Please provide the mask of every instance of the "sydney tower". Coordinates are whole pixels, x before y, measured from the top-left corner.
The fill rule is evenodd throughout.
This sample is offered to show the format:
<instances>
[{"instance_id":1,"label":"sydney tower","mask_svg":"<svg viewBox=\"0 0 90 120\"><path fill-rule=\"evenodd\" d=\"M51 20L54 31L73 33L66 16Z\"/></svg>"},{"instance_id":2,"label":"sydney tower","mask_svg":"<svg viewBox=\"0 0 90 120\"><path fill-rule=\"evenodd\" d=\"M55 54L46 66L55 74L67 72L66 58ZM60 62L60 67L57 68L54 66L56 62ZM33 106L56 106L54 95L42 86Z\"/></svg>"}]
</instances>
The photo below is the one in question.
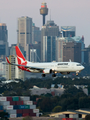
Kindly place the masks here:
<instances>
[{"instance_id":1,"label":"sydney tower","mask_svg":"<svg viewBox=\"0 0 90 120\"><path fill-rule=\"evenodd\" d=\"M43 17L43 26L45 23L45 17L48 13L47 3L46 5L46 3L43 3L41 4L40 13Z\"/></svg>"}]
</instances>

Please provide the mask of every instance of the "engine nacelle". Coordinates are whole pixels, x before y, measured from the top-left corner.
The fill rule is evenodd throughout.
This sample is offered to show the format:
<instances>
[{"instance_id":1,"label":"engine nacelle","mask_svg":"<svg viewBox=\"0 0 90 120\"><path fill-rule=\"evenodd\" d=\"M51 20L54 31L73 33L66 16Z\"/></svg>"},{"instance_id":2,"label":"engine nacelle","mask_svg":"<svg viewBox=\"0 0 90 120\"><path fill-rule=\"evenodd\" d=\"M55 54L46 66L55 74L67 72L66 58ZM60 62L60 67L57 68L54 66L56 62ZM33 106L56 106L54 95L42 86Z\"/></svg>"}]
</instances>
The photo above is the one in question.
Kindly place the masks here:
<instances>
[{"instance_id":1,"label":"engine nacelle","mask_svg":"<svg viewBox=\"0 0 90 120\"><path fill-rule=\"evenodd\" d=\"M47 69L49 68L43 70L44 75L45 74L51 74L52 73L52 69Z\"/></svg>"},{"instance_id":2,"label":"engine nacelle","mask_svg":"<svg viewBox=\"0 0 90 120\"><path fill-rule=\"evenodd\" d=\"M64 75L70 74L70 72L59 72Z\"/></svg>"}]
</instances>

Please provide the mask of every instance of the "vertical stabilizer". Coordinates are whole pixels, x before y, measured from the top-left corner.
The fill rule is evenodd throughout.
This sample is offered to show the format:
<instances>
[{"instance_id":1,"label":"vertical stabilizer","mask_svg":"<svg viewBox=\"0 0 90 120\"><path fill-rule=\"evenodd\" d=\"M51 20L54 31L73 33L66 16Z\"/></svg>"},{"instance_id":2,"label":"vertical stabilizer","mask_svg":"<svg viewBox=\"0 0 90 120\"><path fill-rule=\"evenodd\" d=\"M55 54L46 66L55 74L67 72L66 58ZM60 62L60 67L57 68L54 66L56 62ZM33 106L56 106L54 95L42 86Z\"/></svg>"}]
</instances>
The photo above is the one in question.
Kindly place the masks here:
<instances>
[{"instance_id":1,"label":"vertical stabilizer","mask_svg":"<svg viewBox=\"0 0 90 120\"><path fill-rule=\"evenodd\" d=\"M17 58L18 64L25 65L27 64L27 62L25 58L20 50L18 46L15 46Z\"/></svg>"}]
</instances>

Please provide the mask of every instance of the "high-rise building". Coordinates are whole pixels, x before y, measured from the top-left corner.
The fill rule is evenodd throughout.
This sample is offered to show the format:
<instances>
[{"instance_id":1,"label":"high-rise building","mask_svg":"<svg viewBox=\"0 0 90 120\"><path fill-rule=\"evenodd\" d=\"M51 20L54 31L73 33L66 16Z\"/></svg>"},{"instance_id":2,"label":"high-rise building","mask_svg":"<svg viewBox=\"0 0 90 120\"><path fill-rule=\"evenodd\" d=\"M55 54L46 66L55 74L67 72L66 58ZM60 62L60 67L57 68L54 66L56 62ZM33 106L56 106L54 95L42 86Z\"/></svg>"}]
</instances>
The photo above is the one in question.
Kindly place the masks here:
<instances>
[{"instance_id":1,"label":"high-rise building","mask_svg":"<svg viewBox=\"0 0 90 120\"><path fill-rule=\"evenodd\" d=\"M14 80L15 79L22 79L24 82L25 78L25 71L20 70L17 66L7 64L6 67L6 79ZM15 48L16 44L12 44L10 48L10 52L9 61L12 63L18 64L16 55L16 51Z\"/></svg>"},{"instance_id":2,"label":"high-rise building","mask_svg":"<svg viewBox=\"0 0 90 120\"><path fill-rule=\"evenodd\" d=\"M83 48L84 54L84 63L86 64L90 64L90 46L88 47L84 49Z\"/></svg>"},{"instance_id":3,"label":"high-rise building","mask_svg":"<svg viewBox=\"0 0 90 120\"><path fill-rule=\"evenodd\" d=\"M54 37L59 36L59 32L60 34L59 30L59 26L58 26L53 22L55 21L47 21L47 22L43 27L42 25L41 34L41 61L43 61L43 37L45 36L49 37L47 36L51 37L50 36Z\"/></svg>"},{"instance_id":4,"label":"high-rise building","mask_svg":"<svg viewBox=\"0 0 90 120\"><path fill-rule=\"evenodd\" d=\"M84 40L84 36L80 37L81 36L76 36L74 37L67 37L65 38L65 42L72 42L81 43L81 63L84 63L84 53L83 49L85 48Z\"/></svg>"},{"instance_id":5,"label":"high-rise building","mask_svg":"<svg viewBox=\"0 0 90 120\"><path fill-rule=\"evenodd\" d=\"M81 63L81 43L71 42L65 42L63 45L63 61L65 62L70 60L74 62L78 62Z\"/></svg>"},{"instance_id":6,"label":"high-rise building","mask_svg":"<svg viewBox=\"0 0 90 120\"><path fill-rule=\"evenodd\" d=\"M56 37L48 36L43 36L43 61L45 62L49 62L57 60L56 59Z\"/></svg>"},{"instance_id":7,"label":"high-rise building","mask_svg":"<svg viewBox=\"0 0 90 120\"><path fill-rule=\"evenodd\" d=\"M32 44L34 44L35 42L39 43L37 42L41 42L41 31L39 27L36 27L34 23L33 22L32 29Z\"/></svg>"},{"instance_id":8,"label":"high-rise building","mask_svg":"<svg viewBox=\"0 0 90 120\"><path fill-rule=\"evenodd\" d=\"M18 18L18 28L17 32L18 40L18 46L20 44L24 49L25 52L26 50L26 45L32 43L32 18L25 16L27 17L24 17Z\"/></svg>"},{"instance_id":9,"label":"high-rise building","mask_svg":"<svg viewBox=\"0 0 90 120\"><path fill-rule=\"evenodd\" d=\"M27 45L26 56L27 56L26 59L32 62L40 62L41 60L41 43L39 42L35 44L31 44Z\"/></svg>"},{"instance_id":10,"label":"high-rise building","mask_svg":"<svg viewBox=\"0 0 90 120\"><path fill-rule=\"evenodd\" d=\"M5 23L0 23L0 61L5 61L5 56L8 56L8 34L7 27Z\"/></svg>"},{"instance_id":11,"label":"high-rise building","mask_svg":"<svg viewBox=\"0 0 90 120\"><path fill-rule=\"evenodd\" d=\"M61 30L63 33L63 37L74 37L76 33L76 27L74 26L61 26Z\"/></svg>"},{"instance_id":12,"label":"high-rise building","mask_svg":"<svg viewBox=\"0 0 90 120\"><path fill-rule=\"evenodd\" d=\"M56 37L56 61L59 62L63 62L63 43L65 42L65 38L63 37Z\"/></svg>"},{"instance_id":13,"label":"high-rise building","mask_svg":"<svg viewBox=\"0 0 90 120\"><path fill-rule=\"evenodd\" d=\"M6 65L6 79L10 80L19 79L23 80L24 82L25 78L25 71L20 70L17 66L11 65ZM9 60L12 64L13 63L17 64L17 60L16 56L11 55L9 56Z\"/></svg>"}]
</instances>

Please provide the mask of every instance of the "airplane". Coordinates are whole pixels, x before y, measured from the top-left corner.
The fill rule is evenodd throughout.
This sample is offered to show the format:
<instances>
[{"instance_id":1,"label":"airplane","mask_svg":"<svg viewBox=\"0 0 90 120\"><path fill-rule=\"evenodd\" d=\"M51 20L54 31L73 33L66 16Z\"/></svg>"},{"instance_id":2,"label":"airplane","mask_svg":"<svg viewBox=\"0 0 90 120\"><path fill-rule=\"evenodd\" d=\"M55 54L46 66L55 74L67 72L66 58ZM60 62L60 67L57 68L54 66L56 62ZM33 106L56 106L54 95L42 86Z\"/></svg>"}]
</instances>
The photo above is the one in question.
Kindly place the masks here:
<instances>
[{"instance_id":1,"label":"airplane","mask_svg":"<svg viewBox=\"0 0 90 120\"><path fill-rule=\"evenodd\" d=\"M70 62L72 61L68 62L49 62L35 63L31 62L26 60L19 48L20 47L16 46L15 47L17 58L18 64L12 63L9 61L7 57L6 56L7 63L11 64L12 65L18 66L19 69L30 72L35 73L42 73L42 77L45 77L47 73L48 74L52 74L52 77L56 77L56 73L60 73L64 75L70 74L72 72L76 72L76 74L77 76L80 71L84 69L84 66L77 62Z\"/></svg>"}]
</instances>

